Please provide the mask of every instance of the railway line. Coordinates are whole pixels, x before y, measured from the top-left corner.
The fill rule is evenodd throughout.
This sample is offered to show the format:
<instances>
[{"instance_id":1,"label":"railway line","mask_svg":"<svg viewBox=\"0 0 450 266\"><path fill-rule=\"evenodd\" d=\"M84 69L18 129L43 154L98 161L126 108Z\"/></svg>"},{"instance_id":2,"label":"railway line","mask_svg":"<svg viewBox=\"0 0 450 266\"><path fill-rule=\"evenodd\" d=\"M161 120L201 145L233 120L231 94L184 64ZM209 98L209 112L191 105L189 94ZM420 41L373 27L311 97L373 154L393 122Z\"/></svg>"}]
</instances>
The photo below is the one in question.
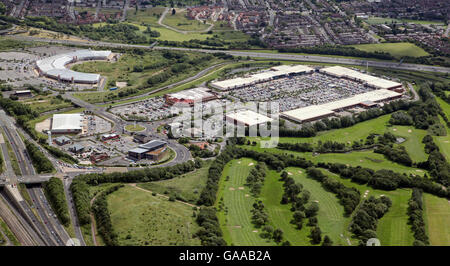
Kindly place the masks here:
<instances>
[{"instance_id":1,"label":"railway line","mask_svg":"<svg viewBox=\"0 0 450 266\"><path fill-rule=\"evenodd\" d=\"M12 231L21 245L28 246L34 246L38 245L41 246L45 245L44 241L38 235L34 230L23 218L15 209L10 203L2 190L0 194L0 215L3 221L7 224L8 228Z\"/></svg>"}]
</instances>

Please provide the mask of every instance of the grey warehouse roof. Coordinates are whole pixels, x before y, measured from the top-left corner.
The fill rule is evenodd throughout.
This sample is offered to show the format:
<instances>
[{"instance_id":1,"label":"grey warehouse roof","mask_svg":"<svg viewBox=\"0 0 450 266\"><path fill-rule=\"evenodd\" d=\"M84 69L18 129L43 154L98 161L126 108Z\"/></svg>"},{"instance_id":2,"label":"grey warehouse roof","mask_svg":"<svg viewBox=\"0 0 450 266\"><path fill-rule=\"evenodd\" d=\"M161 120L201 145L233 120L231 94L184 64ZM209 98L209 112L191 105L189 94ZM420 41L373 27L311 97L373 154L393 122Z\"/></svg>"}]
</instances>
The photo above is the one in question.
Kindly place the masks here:
<instances>
[{"instance_id":1,"label":"grey warehouse roof","mask_svg":"<svg viewBox=\"0 0 450 266\"><path fill-rule=\"evenodd\" d=\"M150 150L155 148L161 145L163 145L167 144L166 142L159 140L152 140L144 144L139 145L139 148Z\"/></svg>"}]
</instances>

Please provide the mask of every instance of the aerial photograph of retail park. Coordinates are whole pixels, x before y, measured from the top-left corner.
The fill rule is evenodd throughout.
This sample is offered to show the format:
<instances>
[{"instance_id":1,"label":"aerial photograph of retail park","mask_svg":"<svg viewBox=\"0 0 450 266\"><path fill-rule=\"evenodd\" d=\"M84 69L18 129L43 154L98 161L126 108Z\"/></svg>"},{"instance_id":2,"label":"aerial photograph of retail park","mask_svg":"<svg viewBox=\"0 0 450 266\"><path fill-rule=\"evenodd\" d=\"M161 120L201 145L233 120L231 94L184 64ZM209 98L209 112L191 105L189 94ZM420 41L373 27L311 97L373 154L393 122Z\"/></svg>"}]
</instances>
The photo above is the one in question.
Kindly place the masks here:
<instances>
[{"instance_id":1,"label":"aerial photograph of retail park","mask_svg":"<svg viewBox=\"0 0 450 266\"><path fill-rule=\"evenodd\" d=\"M450 246L450 2L445 0L425 1L303 0L299 1L247 0L0 0L0 246L400 246Z\"/></svg>"}]
</instances>

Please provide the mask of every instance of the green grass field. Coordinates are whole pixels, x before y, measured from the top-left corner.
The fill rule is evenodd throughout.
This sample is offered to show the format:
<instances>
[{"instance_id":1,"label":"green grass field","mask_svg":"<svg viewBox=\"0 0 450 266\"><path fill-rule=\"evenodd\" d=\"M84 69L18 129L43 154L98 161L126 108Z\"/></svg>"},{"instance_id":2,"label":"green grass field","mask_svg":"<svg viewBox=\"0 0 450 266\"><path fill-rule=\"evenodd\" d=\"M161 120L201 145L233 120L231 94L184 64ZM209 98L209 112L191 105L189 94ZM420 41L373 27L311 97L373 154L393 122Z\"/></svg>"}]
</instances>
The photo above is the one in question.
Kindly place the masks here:
<instances>
[{"instance_id":1,"label":"green grass field","mask_svg":"<svg viewBox=\"0 0 450 266\"><path fill-rule=\"evenodd\" d=\"M410 126L396 126L398 125L390 126L388 123L391 115L385 115L374 119L362 122L347 128L319 132L316 137L306 138L300 138L280 137L279 142L282 143L311 143L316 144L320 141L324 142L327 141L335 141L350 144L354 141L364 140L370 133L381 134L385 132L390 132L395 135L407 139L400 145L404 146L414 162L426 160L428 156L424 151L424 145L422 142L423 137L428 133L424 130L420 130ZM252 137L248 139L258 142L261 138ZM372 155L376 157L378 155Z\"/></svg>"},{"instance_id":2,"label":"green grass field","mask_svg":"<svg viewBox=\"0 0 450 266\"><path fill-rule=\"evenodd\" d=\"M408 22L418 24L445 24L441 21L432 21L420 20L400 19L389 18L377 17L372 17L374 16L370 17L366 20L365 21L370 24L384 24L388 23L389 24L393 22L397 23L400 22Z\"/></svg>"},{"instance_id":3,"label":"green grass field","mask_svg":"<svg viewBox=\"0 0 450 266\"><path fill-rule=\"evenodd\" d=\"M427 227L427 231L430 241L431 245L437 245L450 246L450 201L444 198L440 198L436 196L429 194L425 193L423 198L425 207L424 210L424 219Z\"/></svg>"},{"instance_id":4,"label":"green grass field","mask_svg":"<svg viewBox=\"0 0 450 266\"><path fill-rule=\"evenodd\" d=\"M311 245L308 238L309 230L306 226L299 231L294 225L289 222L293 219L293 214L288 204L284 205L280 204L283 193L283 183L280 179L280 174L273 170L270 170L266 176L264 185L262 189L260 198L262 200L270 220L270 225L274 228L282 229L283 233L284 239L290 242L294 246L304 246Z\"/></svg>"},{"instance_id":5,"label":"green grass field","mask_svg":"<svg viewBox=\"0 0 450 266\"><path fill-rule=\"evenodd\" d=\"M170 202L165 198L158 196L152 196L152 193L143 191L127 185L108 196L108 207L110 211L112 224L115 232L118 236L119 245L142 246L200 245L200 240L191 236L199 229L193 216L193 208L178 202Z\"/></svg>"},{"instance_id":6,"label":"green grass field","mask_svg":"<svg viewBox=\"0 0 450 266\"><path fill-rule=\"evenodd\" d=\"M23 101L23 103L28 105L31 109L40 113L67 108L75 106L69 101L64 101L66 100L58 98L55 96L37 96L30 99L27 99Z\"/></svg>"},{"instance_id":7,"label":"green grass field","mask_svg":"<svg viewBox=\"0 0 450 266\"><path fill-rule=\"evenodd\" d=\"M445 136L433 136L433 138L437 145L439 146L440 150L449 161L450 159L450 130L441 116L440 118L441 124L442 124L446 127L447 131L447 135ZM449 104L437 96L436 99L443 110L443 112L448 116L446 117L450 118L450 104Z\"/></svg>"},{"instance_id":8,"label":"green grass field","mask_svg":"<svg viewBox=\"0 0 450 266\"><path fill-rule=\"evenodd\" d=\"M377 51L390 53L393 57L400 58L404 56L420 57L430 55L426 51L412 43L378 43L376 44L365 44L353 45L351 46L356 48L356 49L368 52L373 52Z\"/></svg>"},{"instance_id":9,"label":"green grass field","mask_svg":"<svg viewBox=\"0 0 450 266\"><path fill-rule=\"evenodd\" d=\"M201 168L196 170L174 178L168 180L164 180L152 182L136 184L141 187L147 190L153 191L161 194L165 194L172 195L177 194L185 201L192 203L195 203L198 199L200 193L206 184L208 173L209 167L212 161L205 161L205 165Z\"/></svg>"},{"instance_id":10,"label":"green grass field","mask_svg":"<svg viewBox=\"0 0 450 266\"><path fill-rule=\"evenodd\" d=\"M251 211L254 200L247 186L244 186L247 176L252 168L251 164L257 163L250 159L245 158L237 160L233 160L225 166L219 185L219 190L217 198L216 207L219 207L219 201L223 198L224 209L218 212L219 221L223 232L224 238L228 245L250 246L261 245L274 245L273 241L271 241L261 238L259 230L252 225L251 220ZM225 181L227 176L229 176L229 180ZM266 210L270 210L269 205Z\"/></svg>"},{"instance_id":11,"label":"green grass field","mask_svg":"<svg viewBox=\"0 0 450 266\"><path fill-rule=\"evenodd\" d=\"M273 149L261 148L257 146L246 146L241 146L242 148L254 150L261 152L267 152L281 154L291 154L308 159L315 163L319 162L323 162L338 163L345 164L351 166L358 166L370 168L375 170L388 169L401 173L413 174L423 176L425 172L425 170L404 166L390 161L385 158L384 155L375 153L372 151L361 151L346 153L332 153L320 154L316 156L312 156L312 153L303 153L292 151L283 150L277 149Z\"/></svg>"},{"instance_id":12,"label":"green grass field","mask_svg":"<svg viewBox=\"0 0 450 266\"><path fill-rule=\"evenodd\" d=\"M127 12L127 21L132 23L139 24L144 24L157 25L157 21L164 11L166 7L154 7L152 8L141 9L136 13L135 11Z\"/></svg>"},{"instance_id":13,"label":"green grass field","mask_svg":"<svg viewBox=\"0 0 450 266\"><path fill-rule=\"evenodd\" d=\"M107 84L113 84L117 81L127 82L127 88L136 88L140 90L139 93L143 93L180 81L189 77L200 71L202 69L214 64L222 62L222 60L215 58L207 62L202 62L200 65L194 66L182 73L172 75L168 80L154 86L149 86L147 83L148 78L168 70L171 66L164 66L154 69L143 70L142 72L135 72L133 68L161 62L167 60L162 56L162 52L154 51L151 53L147 53L141 56L129 54L126 54L121 57L118 62L112 63L95 61L97 62L86 62L81 64L75 65L72 69L77 71L91 73L97 73L107 77ZM116 94L123 89L118 90L113 92L106 91L83 93L84 92L75 93L74 96L82 100L92 103L97 103L110 100L109 95ZM199 53L185 53L190 59L194 59L203 56Z\"/></svg>"},{"instance_id":14,"label":"green grass field","mask_svg":"<svg viewBox=\"0 0 450 266\"><path fill-rule=\"evenodd\" d=\"M205 24L197 20L188 19L186 15L187 15L187 13L186 9L182 9L176 8L176 12L173 16L171 12L172 11L169 11L162 22L164 24L179 30L184 31L201 31L205 30L210 26L207 24Z\"/></svg>"},{"instance_id":15,"label":"green grass field","mask_svg":"<svg viewBox=\"0 0 450 266\"><path fill-rule=\"evenodd\" d=\"M359 190L363 198L365 191L368 191L367 197L374 196L378 198L382 195L388 196L392 200L393 204L387 213L379 220L377 230L377 235L380 240L382 246L388 246L411 245L414 241L412 232L408 224L407 205L408 201L411 196L411 191L408 189L399 189L392 191L377 190L367 186L355 183L348 179L344 179L335 174L323 169L322 170L325 174L336 179L348 187L353 187ZM351 243L356 245L357 241L354 238Z\"/></svg>"},{"instance_id":16,"label":"green grass field","mask_svg":"<svg viewBox=\"0 0 450 266\"><path fill-rule=\"evenodd\" d=\"M126 127L125 125L125 130L135 132L142 131L146 128L140 125L127 125Z\"/></svg>"},{"instance_id":17,"label":"green grass field","mask_svg":"<svg viewBox=\"0 0 450 266\"><path fill-rule=\"evenodd\" d=\"M350 221L350 217L344 217L344 210L343 206L339 204L339 199L332 193L324 190L319 182L315 180L306 177L306 174L304 169L290 167L285 169L293 177L295 181L303 185L305 189L312 193L310 201L317 201L319 205L319 211L317 217L319 226L322 232L322 236L328 235L333 241L334 245L342 245L347 246L348 244L344 237L348 237L350 235L347 230L348 225ZM302 231L306 229L308 233L310 228L303 228Z\"/></svg>"}]
</instances>

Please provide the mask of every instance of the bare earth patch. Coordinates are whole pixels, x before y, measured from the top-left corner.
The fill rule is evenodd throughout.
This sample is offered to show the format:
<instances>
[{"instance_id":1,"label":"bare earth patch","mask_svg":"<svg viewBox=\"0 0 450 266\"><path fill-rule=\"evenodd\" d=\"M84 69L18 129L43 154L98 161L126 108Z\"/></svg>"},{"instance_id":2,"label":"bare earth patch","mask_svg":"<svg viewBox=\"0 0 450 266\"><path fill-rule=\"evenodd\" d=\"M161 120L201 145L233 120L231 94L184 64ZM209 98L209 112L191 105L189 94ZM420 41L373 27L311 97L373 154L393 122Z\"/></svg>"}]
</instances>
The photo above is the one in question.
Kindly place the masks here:
<instances>
[{"instance_id":1,"label":"bare earth patch","mask_svg":"<svg viewBox=\"0 0 450 266\"><path fill-rule=\"evenodd\" d=\"M234 191L236 189L232 187L229 188L230 191Z\"/></svg>"}]
</instances>

